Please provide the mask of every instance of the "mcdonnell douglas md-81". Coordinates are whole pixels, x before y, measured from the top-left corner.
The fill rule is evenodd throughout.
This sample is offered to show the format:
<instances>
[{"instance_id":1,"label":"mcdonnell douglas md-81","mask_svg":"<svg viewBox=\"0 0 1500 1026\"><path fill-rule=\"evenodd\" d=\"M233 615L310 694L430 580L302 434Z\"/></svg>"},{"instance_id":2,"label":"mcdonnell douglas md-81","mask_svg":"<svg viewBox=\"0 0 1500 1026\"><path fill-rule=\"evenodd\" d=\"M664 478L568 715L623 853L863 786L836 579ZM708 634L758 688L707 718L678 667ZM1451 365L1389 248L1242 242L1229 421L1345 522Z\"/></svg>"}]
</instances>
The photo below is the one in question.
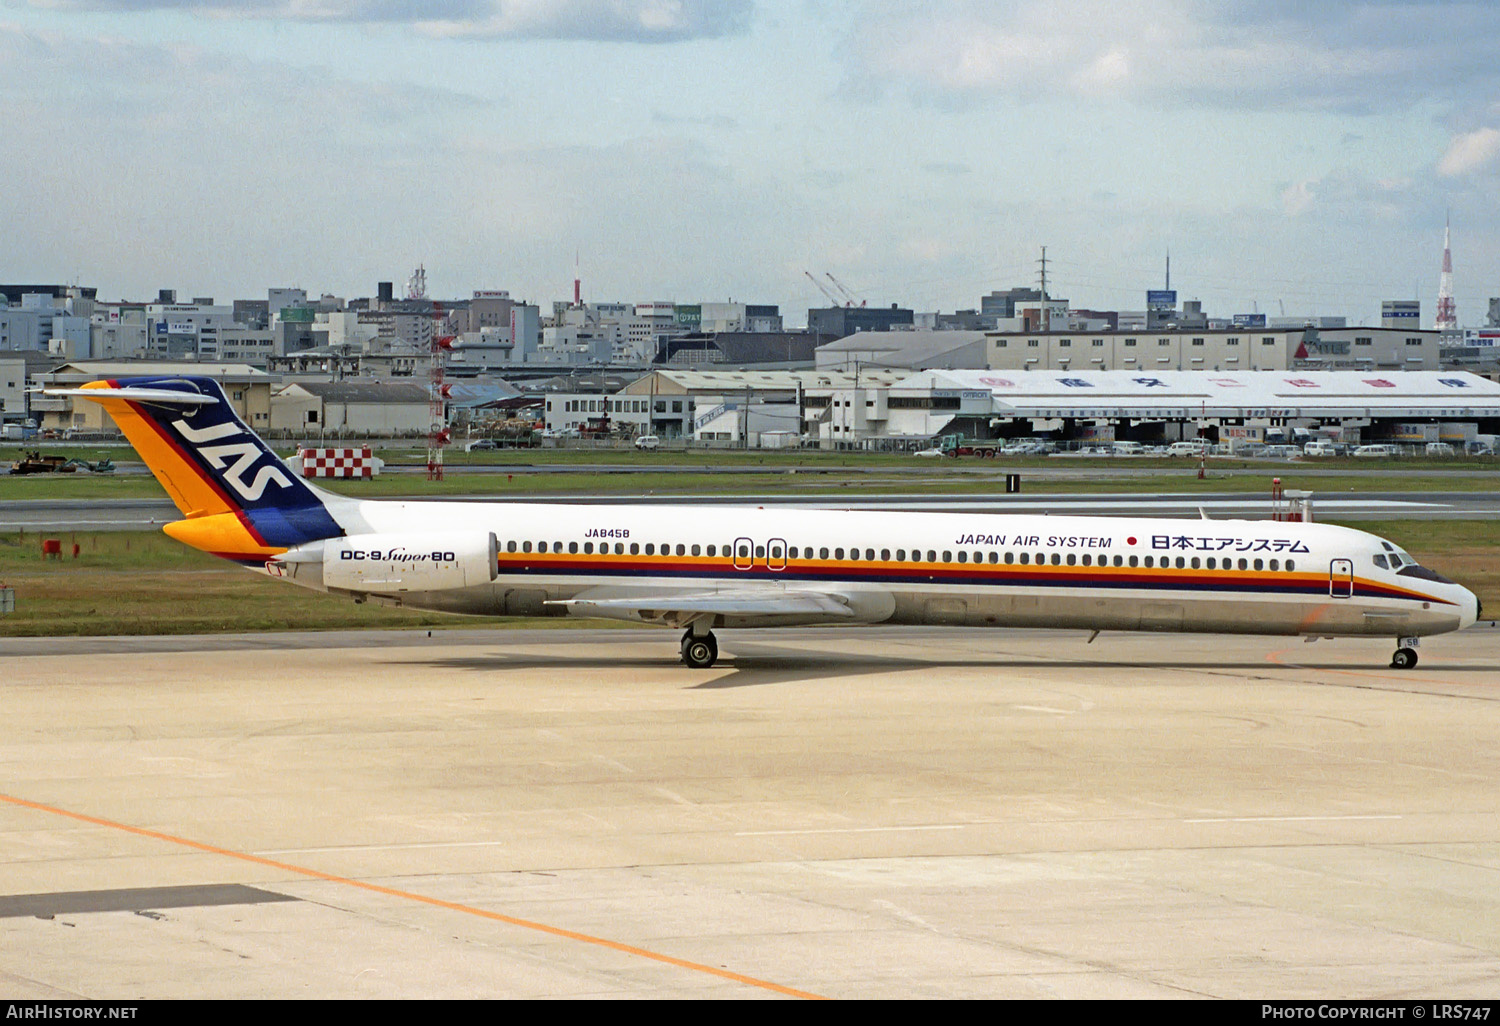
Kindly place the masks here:
<instances>
[{"instance_id":1,"label":"mcdonnell douglas md-81","mask_svg":"<svg viewBox=\"0 0 1500 1026\"><path fill-rule=\"evenodd\" d=\"M184 515L163 530L188 545L295 584L355 599L464 614L607 617L682 629L681 657L689 667L712 667L718 655L714 629L829 624L900 624L1253 634L1315 637L1386 636L1398 639L1392 667L1413 667L1419 637L1468 627L1480 614L1475 594L1427 568L1389 541L1357 530L1311 523L630 505L377 501L337 496L303 481L235 415L218 383L201 376L110 380L52 392L101 402Z\"/></svg>"}]
</instances>

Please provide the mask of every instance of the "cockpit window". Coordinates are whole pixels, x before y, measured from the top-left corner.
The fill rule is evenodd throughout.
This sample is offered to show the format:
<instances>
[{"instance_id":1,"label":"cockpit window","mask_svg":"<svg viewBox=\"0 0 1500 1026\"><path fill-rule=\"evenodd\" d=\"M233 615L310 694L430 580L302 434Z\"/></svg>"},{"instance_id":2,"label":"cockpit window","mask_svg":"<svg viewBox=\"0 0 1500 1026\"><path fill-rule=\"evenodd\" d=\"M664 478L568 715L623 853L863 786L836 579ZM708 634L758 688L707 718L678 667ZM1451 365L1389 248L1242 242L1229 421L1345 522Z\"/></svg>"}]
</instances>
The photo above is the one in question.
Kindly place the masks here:
<instances>
[{"instance_id":1,"label":"cockpit window","mask_svg":"<svg viewBox=\"0 0 1500 1026\"><path fill-rule=\"evenodd\" d=\"M1405 565L1398 572L1401 576L1414 578L1446 584L1454 584L1455 582L1436 572L1411 562Z\"/></svg>"},{"instance_id":2,"label":"cockpit window","mask_svg":"<svg viewBox=\"0 0 1500 1026\"><path fill-rule=\"evenodd\" d=\"M1388 568L1388 564L1385 555L1381 554L1373 555L1373 561L1376 566L1382 568Z\"/></svg>"}]
</instances>

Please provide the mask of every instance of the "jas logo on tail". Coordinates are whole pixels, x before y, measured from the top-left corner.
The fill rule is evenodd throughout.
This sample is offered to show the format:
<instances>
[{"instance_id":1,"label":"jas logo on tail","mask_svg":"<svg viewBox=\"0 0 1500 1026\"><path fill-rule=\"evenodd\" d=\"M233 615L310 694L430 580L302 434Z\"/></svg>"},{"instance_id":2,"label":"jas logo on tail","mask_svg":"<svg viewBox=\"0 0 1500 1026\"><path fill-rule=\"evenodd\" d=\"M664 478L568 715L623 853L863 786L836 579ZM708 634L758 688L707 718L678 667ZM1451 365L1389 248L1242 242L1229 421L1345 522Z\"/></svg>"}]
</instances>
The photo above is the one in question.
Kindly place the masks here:
<instances>
[{"instance_id":1,"label":"jas logo on tail","mask_svg":"<svg viewBox=\"0 0 1500 1026\"><path fill-rule=\"evenodd\" d=\"M192 428L180 418L171 425L197 449L198 453L215 469L223 472L223 479L244 501L253 502L260 499L268 484L274 483L281 488L290 488L294 482L278 465L262 465L255 474L253 480L247 483L245 477L265 453L232 422L226 422L199 429ZM210 442L219 442L237 436L241 441L215 445L204 445Z\"/></svg>"}]
</instances>

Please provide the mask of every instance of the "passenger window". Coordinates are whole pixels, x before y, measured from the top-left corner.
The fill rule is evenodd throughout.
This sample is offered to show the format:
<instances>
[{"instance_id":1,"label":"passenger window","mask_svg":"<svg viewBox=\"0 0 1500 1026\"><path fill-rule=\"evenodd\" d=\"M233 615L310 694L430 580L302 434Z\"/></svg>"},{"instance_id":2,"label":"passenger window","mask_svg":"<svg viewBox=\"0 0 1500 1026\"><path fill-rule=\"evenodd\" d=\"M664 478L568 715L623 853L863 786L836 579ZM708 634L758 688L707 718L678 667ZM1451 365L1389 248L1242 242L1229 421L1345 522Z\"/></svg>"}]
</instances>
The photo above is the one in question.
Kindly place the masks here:
<instances>
[{"instance_id":1,"label":"passenger window","mask_svg":"<svg viewBox=\"0 0 1500 1026\"><path fill-rule=\"evenodd\" d=\"M682 556L686 554L686 548L684 544L678 543L675 550L677 556Z\"/></svg>"},{"instance_id":2,"label":"passenger window","mask_svg":"<svg viewBox=\"0 0 1500 1026\"><path fill-rule=\"evenodd\" d=\"M1177 556L1175 562L1176 567L1180 569L1185 567L1185 561L1184 557Z\"/></svg>"},{"instance_id":3,"label":"passenger window","mask_svg":"<svg viewBox=\"0 0 1500 1026\"><path fill-rule=\"evenodd\" d=\"M1028 565L1030 561L1030 555L1025 552L1021 552L1019 560L1021 565Z\"/></svg>"},{"instance_id":4,"label":"passenger window","mask_svg":"<svg viewBox=\"0 0 1500 1026\"><path fill-rule=\"evenodd\" d=\"M825 560L829 558L829 549L826 547L821 547L819 550L819 558Z\"/></svg>"},{"instance_id":5,"label":"passenger window","mask_svg":"<svg viewBox=\"0 0 1500 1026\"><path fill-rule=\"evenodd\" d=\"M896 561L906 561L906 554L905 550L899 549L896 552Z\"/></svg>"},{"instance_id":6,"label":"passenger window","mask_svg":"<svg viewBox=\"0 0 1500 1026\"><path fill-rule=\"evenodd\" d=\"M1271 559L1269 562L1269 569L1274 572L1279 570L1279 561L1275 559Z\"/></svg>"},{"instance_id":7,"label":"passenger window","mask_svg":"<svg viewBox=\"0 0 1500 1026\"><path fill-rule=\"evenodd\" d=\"M1248 569L1248 561L1244 558L1240 558L1238 567L1241 571Z\"/></svg>"},{"instance_id":8,"label":"passenger window","mask_svg":"<svg viewBox=\"0 0 1500 1026\"><path fill-rule=\"evenodd\" d=\"M999 560L999 553L995 551L988 552L988 562L992 564L997 564Z\"/></svg>"},{"instance_id":9,"label":"passenger window","mask_svg":"<svg viewBox=\"0 0 1500 1026\"><path fill-rule=\"evenodd\" d=\"M614 548L615 555L623 555L625 550L625 544L616 542Z\"/></svg>"},{"instance_id":10,"label":"passenger window","mask_svg":"<svg viewBox=\"0 0 1500 1026\"><path fill-rule=\"evenodd\" d=\"M639 544L632 542L629 549L631 555L635 555L639 554L640 550Z\"/></svg>"},{"instance_id":11,"label":"passenger window","mask_svg":"<svg viewBox=\"0 0 1500 1026\"><path fill-rule=\"evenodd\" d=\"M1200 561L1199 557L1191 557L1190 564L1191 568L1196 569L1200 568Z\"/></svg>"},{"instance_id":12,"label":"passenger window","mask_svg":"<svg viewBox=\"0 0 1500 1026\"><path fill-rule=\"evenodd\" d=\"M717 546L711 544L707 546L706 553L707 557L715 557L717 553Z\"/></svg>"},{"instance_id":13,"label":"passenger window","mask_svg":"<svg viewBox=\"0 0 1500 1026\"><path fill-rule=\"evenodd\" d=\"M1285 568L1287 572L1293 572L1295 569L1295 564L1293 560L1287 560Z\"/></svg>"},{"instance_id":14,"label":"passenger window","mask_svg":"<svg viewBox=\"0 0 1500 1026\"><path fill-rule=\"evenodd\" d=\"M927 562L937 562L937 555L935 550L927 550Z\"/></svg>"},{"instance_id":15,"label":"passenger window","mask_svg":"<svg viewBox=\"0 0 1500 1026\"><path fill-rule=\"evenodd\" d=\"M700 556L701 548L699 544L693 544L690 551L692 556Z\"/></svg>"},{"instance_id":16,"label":"passenger window","mask_svg":"<svg viewBox=\"0 0 1500 1026\"><path fill-rule=\"evenodd\" d=\"M507 552L511 553L515 553L517 550L517 543L513 540L507 542Z\"/></svg>"},{"instance_id":17,"label":"passenger window","mask_svg":"<svg viewBox=\"0 0 1500 1026\"><path fill-rule=\"evenodd\" d=\"M1013 553L1007 552L1004 556L1004 562L1007 566L1013 564Z\"/></svg>"},{"instance_id":18,"label":"passenger window","mask_svg":"<svg viewBox=\"0 0 1500 1026\"><path fill-rule=\"evenodd\" d=\"M968 556L967 552L960 550L957 555L957 561L960 563L966 563L968 560Z\"/></svg>"},{"instance_id":19,"label":"passenger window","mask_svg":"<svg viewBox=\"0 0 1500 1026\"><path fill-rule=\"evenodd\" d=\"M1052 565L1056 566L1061 564L1061 556L1057 553L1053 553L1051 556L1051 561Z\"/></svg>"},{"instance_id":20,"label":"passenger window","mask_svg":"<svg viewBox=\"0 0 1500 1026\"><path fill-rule=\"evenodd\" d=\"M953 562L952 552L948 550L944 550L942 554L942 561L944 564Z\"/></svg>"},{"instance_id":21,"label":"passenger window","mask_svg":"<svg viewBox=\"0 0 1500 1026\"><path fill-rule=\"evenodd\" d=\"M1216 559L1213 557L1207 557L1206 563L1208 569L1216 569Z\"/></svg>"},{"instance_id":22,"label":"passenger window","mask_svg":"<svg viewBox=\"0 0 1500 1026\"><path fill-rule=\"evenodd\" d=\"M1144 559L1144 566L1147 568L1153 568L1153 557L1147 555Z\"/></svg>"},{"instance_id":23,"label":"passenger window","mask_svg":"<svg viewBox=\"0 0 1500 1026\"><path fill-rule=\"evenodd\" d=\"M586 542L583 547L585 554L593 554L593 543L589 542Z\"/></svg>"},{"instance_id":24,"label":"passenger window","mask_svg":"<svg viewBox=\"0 0 1500 1026\"><path fill-rule=\"evenodd\" d=\"M1045 565L1046 561L1046 556L1042 553L1035 554L1035 561L1037 565Z\"/></svg>"},{"instance_id":25,"label":"passenger window","mask_svg":"<svg viewBox=\"0 0 1500 1026\"><path fill-rule=\"evenodd\" d=\"M532 550L532 543L529 541L522 541L522 551L529 554Z\"/></svg>"},{"instance_id":26,"label":"passenger window","mask_svg":"<svg viewBox=\"0 0 1500 1026\"><path fill-rule=\"evenodd\" d=\"M844 549L840 547L834 550L835 555L835 559L840 560L844 559Z\"/></svg>"},{"instance_id":27,"label":"passenger window","mask_svg":"<svg viewBox=\"0 0 1500 1026\"><path fill-rule=\"evenodd\" d=\"M1259 571L1263 569L1263 560L1258 558L1254 560L1253 566L1254 570Z\"/></svg>"},{"instance_id":28,"label":"passenger window","mask_svg":"<svg viewBox=\"0 0 1500 1026\"><path fill-rule=\"evenodd\" d=\"M1129 557L1129 563L1130 567L1138 567L1138 557L1134 555Z\"/></svg>"},{"instance_id":29,"label":"passenger window","mask_svg":"<svg viewBox=\"0 0 1500 1026\"><path fill-rule=\"evenodd\" d=\"M1084 554L1081 558L1082 566L1090 566L1092 563L1092 559L1090 554Z\"/></svg>"},{"instance_id":30,"label":"passenger window","mask_svg":"<svg viewBox=\"0 0 1500 1026\"><path fill-rule=\"evenodd\" d=\"M886 549L882 549L880 553L880 559L883 561L889 561L891 557L890 551Z\"/></svg>"},{"instance_id":31,"label":"passenger window","mask_svg":"<svg viewBox=\"0 0 1500 1026\"><path fill-rule=\"evenodd\" d=\"M646 543L645 548L645 554L649 556L655 554L655 548L654 543Z\"/></svg>"}]
</instances>

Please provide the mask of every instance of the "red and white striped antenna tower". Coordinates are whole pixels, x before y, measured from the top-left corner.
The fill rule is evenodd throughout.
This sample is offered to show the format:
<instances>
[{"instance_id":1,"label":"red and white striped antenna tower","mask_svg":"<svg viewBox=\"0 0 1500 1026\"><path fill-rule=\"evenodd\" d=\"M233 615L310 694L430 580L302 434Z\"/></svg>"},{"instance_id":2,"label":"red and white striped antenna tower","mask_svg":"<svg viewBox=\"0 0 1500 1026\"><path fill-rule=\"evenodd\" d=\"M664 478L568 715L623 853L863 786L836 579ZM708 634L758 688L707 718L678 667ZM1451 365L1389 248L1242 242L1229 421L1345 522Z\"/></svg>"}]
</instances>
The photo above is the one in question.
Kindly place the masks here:
<instances>
[{"instance_id":1,"label":"red and white striped antenna tower","mask_svg":"<svg viewBox=\"0 0 1500 1026\"><path fill-rule=\"evenodd\" d=\"M452 388L445 381L447 359L454 346L455 336L443 334L446 323L441 304L433 303L434 331L431 347L429 397L430 428L427 461L427 480L443 480L443 449L452 439L447 423L446 407Z\"/></svg>"},{"instance_id":2,"label":"red and white striped antenna tower","mask_svg":"<svg viewBox=\"0 0 1500 1026\"><path fill-rule=\"evenodd\" d=\"M1453 289L1452 264L1450 242L1450 218L1445 218L1444 247L1437 305L1435 328L1439 330L1450 330L1458 327Z\"/></svg>"}]
</instances>

